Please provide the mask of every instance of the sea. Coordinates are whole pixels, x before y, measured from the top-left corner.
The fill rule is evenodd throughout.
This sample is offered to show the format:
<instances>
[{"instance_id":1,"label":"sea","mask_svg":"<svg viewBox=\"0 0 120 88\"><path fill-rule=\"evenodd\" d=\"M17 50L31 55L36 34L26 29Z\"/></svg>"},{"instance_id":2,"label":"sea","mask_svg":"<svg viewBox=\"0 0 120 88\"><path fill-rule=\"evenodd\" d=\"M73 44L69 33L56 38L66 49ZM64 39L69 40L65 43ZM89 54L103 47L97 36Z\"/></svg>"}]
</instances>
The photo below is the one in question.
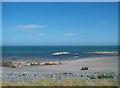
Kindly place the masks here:
<instances>
[{"instance_id":1,"label":"sea","mask_svg":"<svg viewBox=\"0 0 120 88\"><path fill-rule=\"evenodd\" d=\"M2 60L5 61L62 61L73 60L89 58L94 57L102 57L110 56L114 56L118 55L113 53L115 52L118 52L118 46L2 46ZM55 55L52 55L57 52L69 52L69 54L65 54ZM105 54L93 53L96 52L114 52L111 54Z\"/></svg>"}]
</instances>

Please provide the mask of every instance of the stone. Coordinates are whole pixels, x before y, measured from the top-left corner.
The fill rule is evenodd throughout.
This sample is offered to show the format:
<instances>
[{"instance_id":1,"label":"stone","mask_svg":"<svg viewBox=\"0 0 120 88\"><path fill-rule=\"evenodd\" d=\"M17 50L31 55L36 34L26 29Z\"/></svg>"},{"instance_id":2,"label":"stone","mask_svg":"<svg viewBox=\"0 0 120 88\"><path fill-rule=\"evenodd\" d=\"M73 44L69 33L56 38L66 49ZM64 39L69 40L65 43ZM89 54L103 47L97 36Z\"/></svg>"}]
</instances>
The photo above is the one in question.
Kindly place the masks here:
<instances>
[{"instance_id":1,"label":"stone","mask_svg":"<svg viewBox=\"0 0 120 88\"><path fill-rule=\"evenodd\" d=\"M56 52L51 55L59 55L70 54L69 52Z\"/></svg>"},{"instance_id":2,"label":"stone","mask_svg":"<svg viewBox=\"0 0 120 88\"><path fill-rule=\"evenodd\" d=\"M25 66L30 66L31 64L32 63L27 62Z\"/></svg>"},{"instance_id":3,"label":"stone","mask_svg":"<svg viewBox=\"0 0 120 88\"><path fill-rule=\"evenodd\" d=\"M84 66L83 67L82 65L81 70L88 70L88 67Z\"/></svg>"},{"instance_id":4,"label":"stone","mask_svg":"<svg viewBox=\"0 0 120 88\"><path fill-rule=\"evenodd\" d=\"M32 67L34 65L39 65L38 62L31 62Z\"/></svg>"},{"instance_id":5,"label":"stone","mask_svg":"<svg viewBox=\"0 0 120 88\"><path fill-rule=\"evenodd\" d=\"M26 66L36 66L49 65L56 65L63 64L59 61L49 62L41 62L43 63L39 62L24 62L20 61L18 62L2 62L2 66L7 67L11 67L16 68Z\"/></svg>"},{"instance_id":6,"label":"stone","mask_svg":"<svg viewBox=\"0 0 120 88\"><path fill-rule=\"evenodd\" d=\"M55 61L53 62L44 62L39 65L56 65L63 64L59 61Z\"/></svg>"}]
</instances>

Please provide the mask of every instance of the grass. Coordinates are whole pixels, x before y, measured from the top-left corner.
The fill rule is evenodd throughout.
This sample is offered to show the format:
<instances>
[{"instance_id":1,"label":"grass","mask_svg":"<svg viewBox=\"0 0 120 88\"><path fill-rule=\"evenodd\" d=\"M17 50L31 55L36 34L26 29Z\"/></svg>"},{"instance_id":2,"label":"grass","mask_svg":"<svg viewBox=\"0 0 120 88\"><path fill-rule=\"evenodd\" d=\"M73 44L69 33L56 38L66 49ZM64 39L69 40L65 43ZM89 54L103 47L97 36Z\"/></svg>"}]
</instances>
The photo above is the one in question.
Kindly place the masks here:
<instances>
[{"instance_id":1,"label":"grass","mask_svg":"<svg viewBox=\"0 0 120 88\"><path fill-rule=\"evenodd\" d=\"M98 75L98 79L102 79L107 78L113 79L115 77L113 75L109 74L105 75L104 73L100 73L100 75Z\"/></svg>"},{"instance_id":2,"label":"grass","mask_svg":"<svg viewBox=\"0 0 120 88\"><path fill-rule=\"evenodd\" d=\"M43 79L41 80L36 81L31 84L33 86L58 86L55 84L57 83L52 80L48 79Z\"/></svg>"},{"instance_id":3,"label":"grass","mask_svg":"<svg viewBox=\"0 0 120 88\"><path fill-rule=\"evenodd\" d=\"M73 79L64 79L60 81L56 82L52 81L54 80L46 79L42 79L44 80L39 80L32 83L22 82L15 83L9 82L2 82L2 86L118 86L118 81L116 80L100 79L101 80L89 80L81 79L77 80Z\"/></svg>"}]
</instances>

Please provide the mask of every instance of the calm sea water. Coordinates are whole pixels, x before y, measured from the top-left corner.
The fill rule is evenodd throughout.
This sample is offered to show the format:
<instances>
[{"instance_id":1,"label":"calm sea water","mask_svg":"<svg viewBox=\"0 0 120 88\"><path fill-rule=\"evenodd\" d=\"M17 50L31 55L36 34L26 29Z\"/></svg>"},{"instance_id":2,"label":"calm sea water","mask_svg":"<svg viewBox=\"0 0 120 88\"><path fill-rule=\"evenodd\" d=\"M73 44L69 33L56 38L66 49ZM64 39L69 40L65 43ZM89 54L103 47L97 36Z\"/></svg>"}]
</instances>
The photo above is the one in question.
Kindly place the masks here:
<instances>
[{"instance_id":1,"label":"calm sea water","mask_svg":"<svg viewBox=\"0 0 120 88\"><path fill-rule=\"evenodd\" d=\"M96 57L107 56L111 56L113 55L109 55L93 54L89 54L84 52L94 52L98 51L103 52L103 51L108 52L106 51L111 52L111 51L113 52L118 51L118 47L116 46L3 46L2 49L2 54L3 60L33 60L46 61L63 60L69 60L73 59L73 58L74 56L78 56L81 58L74 58L75 59L77 59L89 57ZM57 56L53 55L55 56L51 55L52 54L56 52L70 52L70 54L66 55L55 55Z\"/></svg>"}]
</instances>

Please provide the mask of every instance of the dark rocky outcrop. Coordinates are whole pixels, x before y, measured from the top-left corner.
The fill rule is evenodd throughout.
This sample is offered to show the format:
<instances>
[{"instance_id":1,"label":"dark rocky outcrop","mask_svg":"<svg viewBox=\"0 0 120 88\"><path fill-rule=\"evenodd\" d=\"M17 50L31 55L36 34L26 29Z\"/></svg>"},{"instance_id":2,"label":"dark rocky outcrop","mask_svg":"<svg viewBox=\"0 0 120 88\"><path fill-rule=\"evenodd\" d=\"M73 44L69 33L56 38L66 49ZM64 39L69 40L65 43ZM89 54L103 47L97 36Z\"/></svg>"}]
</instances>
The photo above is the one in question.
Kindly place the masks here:
<instances>
[{"instance_id":1,"label":"dark rocky outcrop","mask_svg":"<svg viewBox=\"0 0 120 88\"><path fill-rule=\"evenodd\" d=\"M81 70L88 70L88 67L84 66L83 67L82 65Z\"/></svg>"}]
</instances>

